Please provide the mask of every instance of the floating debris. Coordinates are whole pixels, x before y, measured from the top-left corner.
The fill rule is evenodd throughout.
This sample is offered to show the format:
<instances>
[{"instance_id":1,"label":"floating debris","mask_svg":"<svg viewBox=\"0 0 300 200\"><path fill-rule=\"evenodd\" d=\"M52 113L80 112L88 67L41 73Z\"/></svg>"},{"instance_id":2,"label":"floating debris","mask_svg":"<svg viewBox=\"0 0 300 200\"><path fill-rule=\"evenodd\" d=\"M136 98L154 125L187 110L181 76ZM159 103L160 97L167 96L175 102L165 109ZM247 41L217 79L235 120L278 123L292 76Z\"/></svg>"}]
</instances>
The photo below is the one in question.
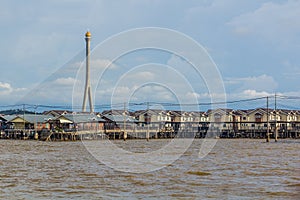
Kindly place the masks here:
<instances>
[{"instance_id":1,"label":"floating debris","mask_svg":"<svg viewBox=\"0 0 300 200\"><path fill-rule=\"evenodd\" d=\"M200 176L207 176L212 174L208 172L196 171L188 171L187 174L190 174Z\"/></svg>"}]
</instances>

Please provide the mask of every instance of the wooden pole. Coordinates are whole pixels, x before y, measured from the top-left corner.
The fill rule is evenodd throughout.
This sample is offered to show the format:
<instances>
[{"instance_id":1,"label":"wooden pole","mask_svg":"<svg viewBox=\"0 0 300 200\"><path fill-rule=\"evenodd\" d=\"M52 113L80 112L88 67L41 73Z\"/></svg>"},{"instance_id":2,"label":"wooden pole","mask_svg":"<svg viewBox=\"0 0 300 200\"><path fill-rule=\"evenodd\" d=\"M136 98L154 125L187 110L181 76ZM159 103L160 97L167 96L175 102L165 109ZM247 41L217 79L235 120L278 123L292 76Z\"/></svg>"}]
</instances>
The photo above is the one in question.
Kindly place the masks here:
<instances>
[{"instance_id":1,"label":"wooden pole","mask_svg":"<svg viewBox=\"0 0 300 200\"><path fill-rule=\"evenodd\" d=\"M270 141L269 128L269 98L267 95L267 127L266 138L266 142L269 142Z\"/></svg>"},{"instance_id":2,"label":"wooden pole","mask_svg":"<svg viewBox=\"0 0 300 200\"><path fill-rule=\"evenodd\" d=\"M149 127L151 119L150 121L149 119L149 102L147 102L147 127L146 140L149 141Z\"/></svg>"},{"instance_id":3,"label":"wooden pole","mask_svg":"<svg viewBox=\"0 0 300 200\"><path fill-rule=\"evenodd\" d=\"M124 126L124 129L123 138L125 142L127 138L126 125L126 103L124 103L124 124L123 122Z\"/></svg>"},{"instance_id":4,"label":"wooden pole","mask_svg":"<svg viewBox=\"0 0 300 200\"><path fill-rule=\"evenodd\" d=\"M38 138L37 127L37 123L36 114L37 104L35 107L35 125L34 126L35 130L34 135L34 139L37 140Z\"/></svg>"},{"instance_id":5,"label":"wooden pole","mask_svg":"<svg viewBox=\"0 0 300 200\"><path fill-rule=\"evenodd\" d=\"M275 142L279 141L278 140L278 136L277 121L277 96L275 92L275 132L274 130L275 134Z\"/></svg>"},{"instance_id":6,"label":"wooden pole","mask_svg":"<svg viewBox=\"0 0 300 200\"><path fill-rule=\"evenodd\" d=\"M26 125L25 122L26 124L25 119L25 104L23 104L23 129L22 134L24 134L20 136L24 138L21 139L25 139L25 127Z\"/></svg>"}]
</instances>

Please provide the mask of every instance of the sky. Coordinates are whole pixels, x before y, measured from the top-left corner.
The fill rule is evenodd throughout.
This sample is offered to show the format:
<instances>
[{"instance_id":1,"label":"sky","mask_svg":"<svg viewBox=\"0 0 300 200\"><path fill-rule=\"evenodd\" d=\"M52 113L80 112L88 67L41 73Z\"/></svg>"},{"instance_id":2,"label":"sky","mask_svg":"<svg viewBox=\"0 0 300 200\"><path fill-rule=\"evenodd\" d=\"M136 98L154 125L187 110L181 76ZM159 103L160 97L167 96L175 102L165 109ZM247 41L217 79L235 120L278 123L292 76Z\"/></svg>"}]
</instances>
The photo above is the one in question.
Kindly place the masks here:
<instances>
[{"instance_id":1,"label":"sky","mask_svg":"<svg viewBox=\"0 0 300 200\"><path fill-rule=\"evenodd\" d=\"M0 10L0 68L0 105L20 103L59 105L81 104L84 83L83 70L85 47L84 33L88 30L92 33L91 47L94 53L91 57L92 66L103 70L109 65L102 77L92 69L92 84L95 104L117 103L125 101L138 102L154 101L161 102L176 102L192 103L196 101L205 102L218 95L210 90L207 84L208 77L197 77L193 67L180 55L155 49L145 49L130 52L113 60L103 57L101 53L102 43L129 30L147 27L156 27L174 31L190 38L203 47L219 72L227 99L245 99L277 94L300 97L299 79L300 75L300 0L209 0L118 0L114 1L104 0L56 0L32 1L2 0ZM117 49L135 42L140 38L147 40L147 33L115 44ZM169 43L174 44L178 42L171 37ZM195 53L191 49L190 54Z\"/></svg>"}]
</instances>

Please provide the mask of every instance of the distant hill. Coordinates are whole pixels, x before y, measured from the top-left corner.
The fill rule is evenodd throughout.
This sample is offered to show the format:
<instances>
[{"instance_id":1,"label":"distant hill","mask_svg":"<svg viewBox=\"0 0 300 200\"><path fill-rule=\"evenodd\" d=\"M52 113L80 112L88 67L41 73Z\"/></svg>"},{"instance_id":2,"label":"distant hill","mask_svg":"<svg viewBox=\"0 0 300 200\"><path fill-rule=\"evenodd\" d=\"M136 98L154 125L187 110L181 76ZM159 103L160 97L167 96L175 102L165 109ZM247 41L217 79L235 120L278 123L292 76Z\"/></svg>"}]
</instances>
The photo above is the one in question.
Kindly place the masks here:
<instances>
[{"instance_id":1,"label":"distant hill","mask_svg":"<svg viewBox=\"0 0 300 200\"><path fill-rule=\"evenodd\" d=\"M22 109L12 109L10 110L6 110L0 111L0 114L7 115L22 114L35 114L34 112L25 110L24 112Z\"/></svg>"}]
</instances>

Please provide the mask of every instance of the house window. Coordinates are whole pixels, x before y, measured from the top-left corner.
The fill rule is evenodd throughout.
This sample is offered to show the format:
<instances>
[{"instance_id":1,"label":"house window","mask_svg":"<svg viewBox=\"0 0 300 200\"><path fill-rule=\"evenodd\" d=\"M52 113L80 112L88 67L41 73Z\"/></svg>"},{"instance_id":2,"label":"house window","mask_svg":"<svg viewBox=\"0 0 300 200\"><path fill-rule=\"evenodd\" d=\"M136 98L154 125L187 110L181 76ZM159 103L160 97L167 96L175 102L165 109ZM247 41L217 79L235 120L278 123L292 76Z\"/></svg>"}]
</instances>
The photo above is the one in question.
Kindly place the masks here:
<instances>
[{"instance_id":1,"label":"house window","mask_svg":"<svg viewBox=\"0 0 300 200\"><path fill-rule=\"evenodd\" d=\"M245 116L241 119L246 120L246 117Z\"/></svg>"},{"instance_id":2,"label":"house window","mask_svg":"<svg viewBox=\"0 0 300 200\"><path fill-rule=\"evenodd\" d=\"M145 121L147 124L151 122L151 115L150 117L147 113L143 115L145 116L144 117Z\"/></svg>"},{"instance_id":3,"label":"house window","mask_svg":"<svg viewBox=\"0 0 300 200\"><path fill-rule=\"evenodd\" d=\"M255 122L262 122L262 115L260 113L256 113L255 116Z\"/></svg>"},{"instance_id":4,"label":"house window","mask_svg":"<svg viewBox=\"0 0 300 200\"><path fill-rule=\"evenodd\" d=\"M214 115L215 122L221 122L221 115L217 113L215 114Z\"/></svg>"}]
</instances>

